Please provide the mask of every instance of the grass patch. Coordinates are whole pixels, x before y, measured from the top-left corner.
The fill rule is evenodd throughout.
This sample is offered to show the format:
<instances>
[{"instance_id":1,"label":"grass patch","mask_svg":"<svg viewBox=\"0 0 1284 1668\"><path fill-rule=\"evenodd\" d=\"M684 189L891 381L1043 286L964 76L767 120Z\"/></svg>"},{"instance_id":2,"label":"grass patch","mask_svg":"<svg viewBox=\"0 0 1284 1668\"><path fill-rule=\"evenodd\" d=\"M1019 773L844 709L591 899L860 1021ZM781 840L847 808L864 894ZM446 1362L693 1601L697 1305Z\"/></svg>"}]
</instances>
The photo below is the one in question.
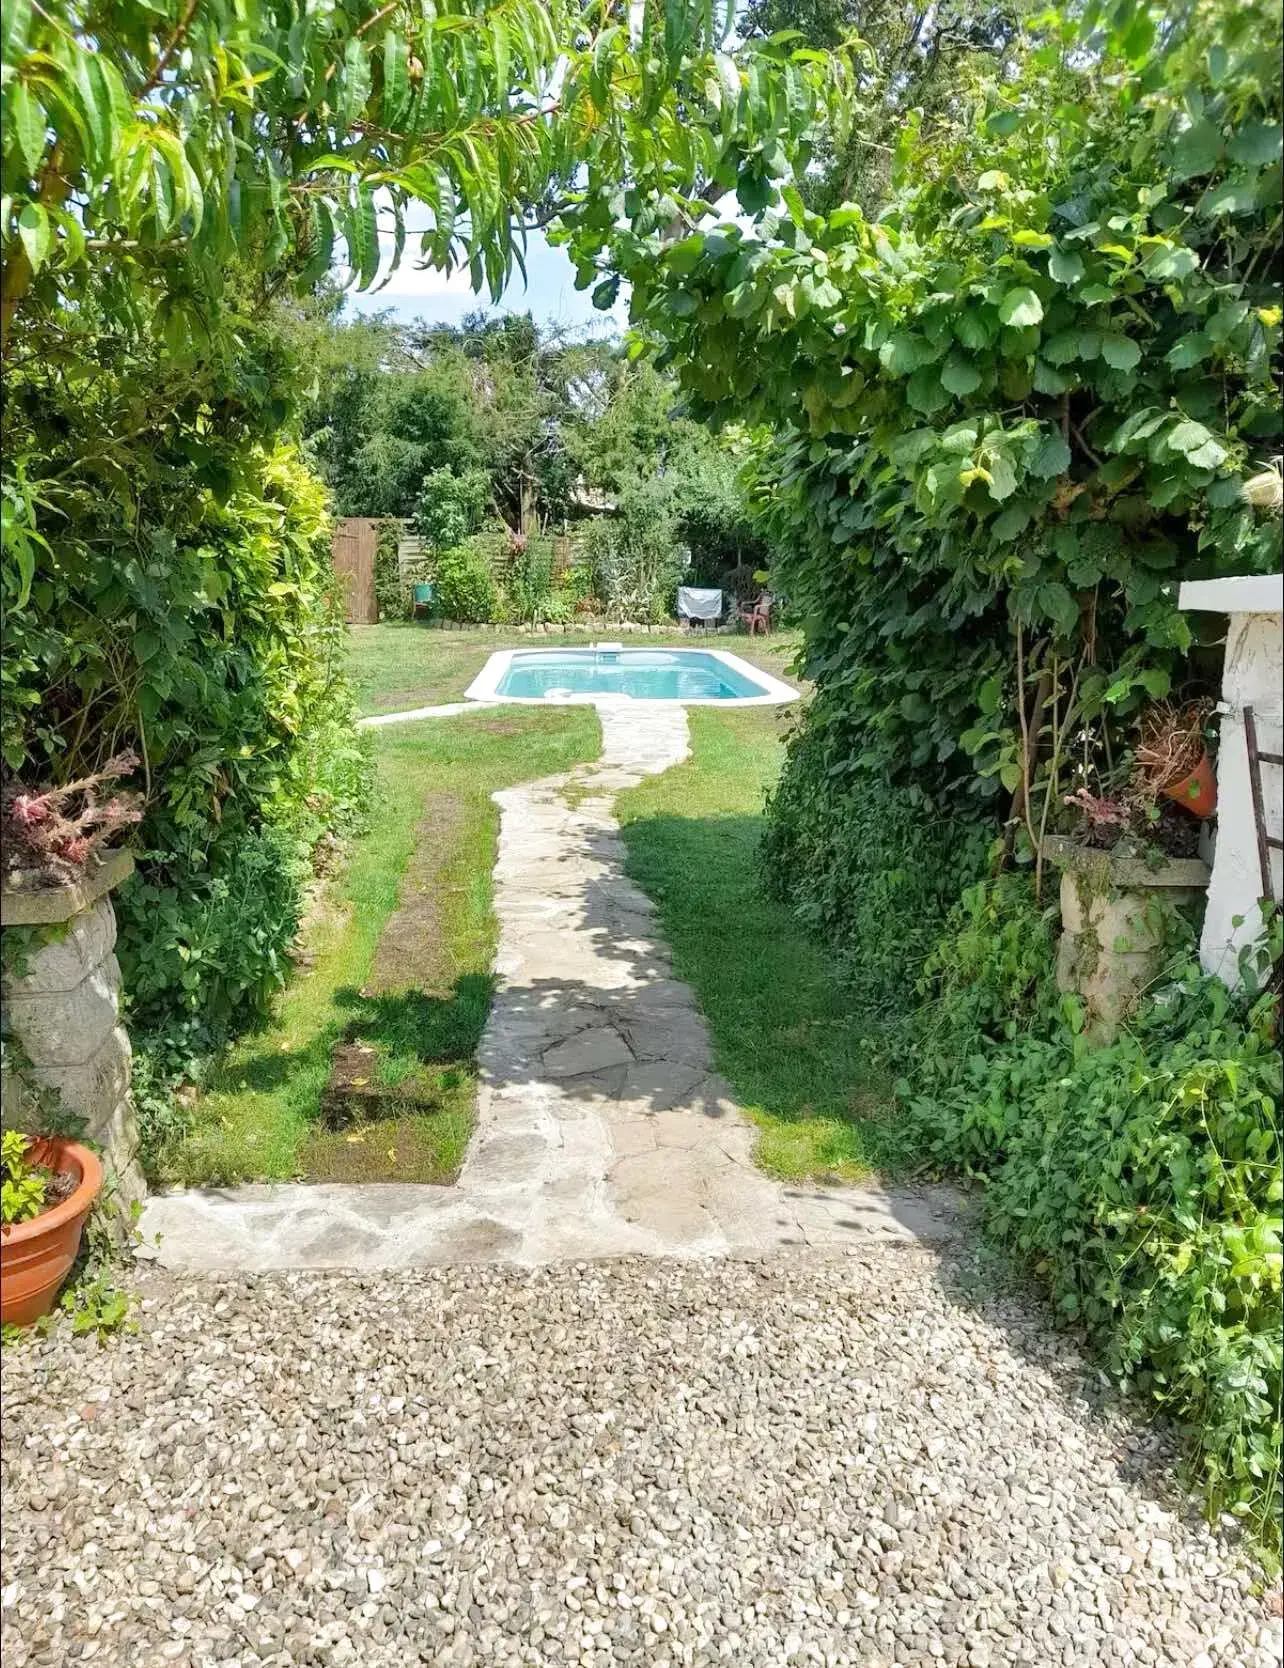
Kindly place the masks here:
<instances>
[{"instance_id":1,"label":"grass patch","mask_svg":"<svg viewBox=\"0 0 1284 1668\"><path fill-rule=\"evenodd\" d=\"M762 897L756 867L765 793L778 777L782 756L781 719L772 711L691 709L692 759L628 792L618 802L631 875L657 904L679 976L692 984L709 1023L718 1067L741 1105L762 1129L757 1158L765 1169L786 1179L825 1175L854 1180L892 1157L886 1113L887 1085L872 1063L869 1032L852 1013L832 958L804 933L786 906Z\"/></svg>"},{"instance_id":2,"label":"grass patch","mask_svg":"<svg viewBox=\"0 0 1284 1668\"><path fill-rule=\"evenodd\" d=\"M357 687L362 713L374 714L460 700L491 654L506 647L586 647L591 639L583 633L522 636L517 631L439 630L421 622L392 622L348 629L348 669ZM671 633L634 637L618 636L625 646L654 647L724 648L779 677L786 677L801 641L800 632L781 630L767 636L704 636L675 630ZM612 640L612 628L604 623L597 635L603 640Z\"/></svg>"},{"instance_id":3,"label":"grass patch","mask_svg":"<svg viewBox=\"0 0 1284 1668\"><path fill-rule=\"evenodd\" d=\"M500 732L481 728L476 719L432 721L377 732L378 798L370 826L324 908L317 911L305 947L308 967L282 995L273 1024L230 1049L198 1102L190 1135L163 1165L167 1178L194 1185L253 1179L447 1179L456 1172L466 1144L475 1096L474 1052L489 1008L495 928L490 896L499 814L489 795L498 788L559 772L596 755L601 741L593 709L569 707L546 711L522 709ZM386 1092L371 1098L365 1120L322 1119L338 1044L359 1044L371 1049L370 1085ZM432 890L418 957L392 956L391 990L367 987L389 919L414 910L416 888Z\"/></svg>"}]
</instances>

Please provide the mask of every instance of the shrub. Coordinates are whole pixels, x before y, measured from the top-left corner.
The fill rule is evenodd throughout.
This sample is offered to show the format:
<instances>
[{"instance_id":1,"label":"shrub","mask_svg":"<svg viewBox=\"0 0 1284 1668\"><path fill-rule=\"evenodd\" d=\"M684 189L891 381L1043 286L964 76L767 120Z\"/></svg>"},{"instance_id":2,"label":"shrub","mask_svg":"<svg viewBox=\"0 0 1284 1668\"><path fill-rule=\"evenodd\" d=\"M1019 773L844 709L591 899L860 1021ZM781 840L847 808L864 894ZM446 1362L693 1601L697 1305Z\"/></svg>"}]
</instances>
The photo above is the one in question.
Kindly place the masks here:
<instances>
[{"instance_id":1,"label":"shrub","mask_svg":"<svg viewBox=\"0 0 1284 1668\"><path fill-rule=\"evenodd\" d=\"M379 526L374 565L374 587L380 621L401 619L409 614L408 590L401 573L398 554L404 524L396 518L382 520Z\"/></svg>"},{"instance_id":2,"label":"shrub","mask_svg":"<svg viewBox=\"0 0 1284 1668\"><path fill-rule=\"evenodd\" d=\"M239 408L231 392L253 365L270 371L277 346L247 323L240 349L248 365L188 367L181 399L162 379L147 347L131 355L105 336L94 378L71 383L29 356L9 379L8 437L41 462L48 525L59 528L24 596L20 569L5 561L5 761L29 781L90 777L123 748L137 756L131 785L146 794L134 874L115 897L124 996L138 1047L181 1026L194 1052L218 1045L231 1030L253 1021L283 977L313 850L356 825L369 787L368 750L352 731L353 701L343 670L345 631L334 585L324 493L289 444L258 441L256 407ZM129 489L103 491L94 452L101 435L121 436L109 478ZM137 434L138 411L154 412L155 427Z\"/></svg>"},{"instance_id":3,"label":"shrub","mask_svg":"<svg viewBox=\"0 0 1284 1668\"><path fill-rule=\"evenodd\" d=\"M1262 0L1208 0L1174 28L1162 7L1064 8L1014 23L1011 47L992 65L981 58L946 116L906 128L887 205L873 218L849 202L818 215L791 184L761 228L705 223L682 239L602 229L632 288L632 318L660 340L696 416L752 426L763 437L757 494L774 550L773 575L806 621L806 672L847 718L851 750L893 778L919 783L952 812L964 801L1030 837L1073 774L1065 738L1075 737L1075 771L1119 755L1146 700L1208 692L1219 660L1192 652L1192 619L1177 608L1177 579L1279 571L1281 521L1241 490L1280 449L1281 315L1278 260L1281 11Z\"/></svg>"},{"instance_id":4,"label":"shrub","mask_svg":"<svg viewBox=\"0 0 1284 1668\"><path fill-rule=\"evenodd\" d=\"M489 560L484 551L470 543L440 552L434 566L435 606L445 618L467 623L486 623L496 619L500 600L498 587Z\"/></svg>"},{"instance_id":5,"label":"shrub","mask_svg":"<svg viewBox=\"0 0 1284 1668\"><path fill-rule=\"evenodd\" d=\"M519 623L540 623L547 619L547 612L553 593L553 554L551 541L545 538L531 537L515 550L508 565L505 587L509 606L513 616Z\"/></svg>"},{"instance_id":6,"label":"shrub","mask_svg":"<svg viewBox=\"0 0 1284 1668\"><path fill-rule=\"evenodd\" d=\"M841 954L857 1007L872 1016L891 1017L909 1012L923 964L964 881L982 871L988 836L985 825L943 816L921 790L889 782L851 750L840 723L814 714L793 739L778 787L769 799L769 822L760 857L769 891L791 904L804 924L829 937Z\"/></svg>"},{"instance_id":7,"label":"shrub","mask_svg":"<svg viewBox=\"0 0 1284 1668\"><path fill-rule=\"evenodd\" d=\"M207 872L184 875L180 886L137 875L121 891L118 902L122 927L119 949L131 1021L142 1035L165 1031L173 1019L198 1019L205 1047L227 1035L239 1020L264 1012L270 995L283 983L287 969L287 950L299 927L303 883L311 871L306 847L282 829L264 824L218 849Z\"/></svg>"},{"instance_id":8,"label":"shrub","mask_svg":"<svg viewBox=\"0 0 1284 1668\"><path fill-rule=\"evenodd\" d=\"M457 473L448 468L438 468L425 477L414 516L415 529L432 550L443 551L455 548L481 529L491 497L490 476L482 469L468 469Z\"/></svg>"},{"instance_id":9,"label":"shrub","mask_svg":"<svg viewBox=\"0 0 1284 1668\"><path fill-rule=\"evenodd\" d=\"M597 517L588 524L583 541L584 556L592 571L594 590L612 619L659 623L673 616L677 587L690 563L690 553L678 538L676 514L672 492L661 479L633 486L620 494L617 515Z\"/></svg>"},{"instance_id":10,"label":"shrub","mask_svg":"<svg viewBox=\"0 0 1284 1668\"><path fill-rule=\"evenodd\" d=\"M902 1085L906 1129L929 1164L985 1176L984 1222L987 1235L1019 1254L1050 1290L1063 1317L1088 1328L1118 1379L1153 1399L1178 1422L1186 1441L1189 1465L1211 1511L1232 1510L1277 1550L1280 1538L1281 1426L1281 1063L1276 1041L1280 1002L1250 978L1242 995L1182 965L1112 1045L1088 1046L1077 999L1058 996L1053 978L1051 913L1035 907L1028 884L1008 876L996 886L977 886L956 910L927 971L914 1071Z\"/></svg>"}]
</instances>

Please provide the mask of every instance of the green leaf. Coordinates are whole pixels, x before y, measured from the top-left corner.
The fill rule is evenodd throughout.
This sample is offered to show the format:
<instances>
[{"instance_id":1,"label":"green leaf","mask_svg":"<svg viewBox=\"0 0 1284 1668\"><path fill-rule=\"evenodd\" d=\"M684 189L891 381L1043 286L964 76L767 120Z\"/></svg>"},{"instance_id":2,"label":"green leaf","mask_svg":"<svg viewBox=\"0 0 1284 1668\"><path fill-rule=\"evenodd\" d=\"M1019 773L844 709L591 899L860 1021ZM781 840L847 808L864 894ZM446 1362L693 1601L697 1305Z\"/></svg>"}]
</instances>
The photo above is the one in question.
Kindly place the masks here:
<instances>
[{"instance_id":1,"label":"green leaf","mask_svg":"<svg viewBox=\"0 0 1284 1668\"><path fill-rule=\"evenodd\" d=\"M912 466L935 448L938 439L937 432L931 428L920 428L898 436L890 445L889 454L893 462L902 467Z\"/></svg>"},{"instance_id":2,"label":"green leaf","mask_svg":"<svg viewBox=\"0 0 1284 1668\"><path fill-rule=\"evenodd\" d=\"M744 168L737 177L736 194L740 207L744 213L753 216L760 214L772 200L773 189L770 181L752 169Z\"/></svg>"},{"instance_id":3,"label":"green leaf","mask_svg":"<svg viewBox=\"0 0 1284 1668\"><path fill-rule=\"evenodd\" d=\"M1027 505L1019 503L1010 506L997 517L991 525L992 536L1000 542L1005 542L1015 537L1027 527L1031 519L1031 512Z\"/></svg>"},{"instance_id":4,"label":"green leaf","mask_svg":"<svg viewBox=\"0 0 1284 1668\"><path fill-rule=\"evenodd\" d=\"M1284 127L1279 123L1251 122L1238 130L1232 137L1227 147L1228 155L1236 162L1251 166L1262 166L1278 160L1284 147Z\"/></svg>"},{"instance_id":5,"label":"green leaf","mask_svg":"<svg viewBox=\"0 0 1284 1668\"><path fill-rule=\"evenodd\" d=\"M941 379L934 366L924 366L913 373L908 382L906 396L911 406L922 413L930 415L948 403L948 396L941 384Z\"/></svg>"},{"instance_id":6,"label":"green leaf","mask_svg":"<svg viewBox=\"0 0 1284 1668\"><path fill-rule=\"evenodd\" d=\"M940 379L943 386L951 393L961 397L971 394L979 387L982 381L981 373L969 362L956 356L951 356L942 369Z\"/></svg>"},{"instance_id":7,"label":"green leaf","mask_svg":"<svg viewBox=\"0 0 1284 1668\"><path fill-rule=\"evenodd\" d=\"M955 336L962 345L974 351L978 351L990 346L994 338L994 333L985 314L980 310L980 304L954 318L952 327Z\"/></svg>"},{"instance_id":8,"label":"green leaf","mask_svg":"<svg viewBox=\"0 0 1284 1668\"><path fill-rule=\"evenodd\" d=\"M1000 502L1011 496L1016 487L1016 473L1010 460L1004 453L999 453L988 463L987 468L991 478L988 484L988 491L991 498Z\"/></svg>"},{"instance_id":9,"label":"green leaf","mask_svg":"<svg viewBox=\"0 0 1284 1668\"><path fill-rule=\"evenodd\" d=\"M3 15L0 21L0 58L5 63L16 63L21 54L20 50L27 41L33 9L32 0L9 0L0 10Z\"/></svg>"},{"instance_id":10,"label":"green leaf","mask_svg":"<svg viewBox=\"0 0 1284 1668\"><path fill-rule=\"evenodd\" d=\"M996 675L985 680L977 691L977 705L983 714L990 715L997 711L1001 700L1003 684L1002 676Z\"/></svg>"},{"instance_id":11,"label":"green leaf","mask_svg":"<svg viewBox=\"0 0 1284 1668\"><path fill-rule=\"evenodd\" d=\"M906 376L923 364L930 355L930 349L925 339L911 332L895 332L879 349L879 359L885 371L894 376Z\"/></svg>"},{"instance_id":12,"label":"green leaf","mask_svg":"<svg viewBox=\"0 0 1284 1668\"><path fill-rule=\"evenodd\" d=\"M1023 327L1037 324L1043 319L1043 307L1035 291L1027 287L1014 287L1005 293L999 305L999 318L1003 324L1016 327Z\"/></svg>"},{"instance_id":13,"label":"green leaf","mask_svg":"<svg viewBox=\"0 0 1284 1668\"><path fill-rule=\"evenodd\" d=\"M1055 396L1065 392L1073 386L1073 380L1054 369L1040 358L1036 360L1033 376L1033 388L1042 394Z\"/></svg>"},{"instance_id":14,"label":"green leaf","mask_svg":"<svg viewBox=\"0 0 1284 1668\"><path fill-rule=\"evenodd\" d=\"M1168 449L1179 452L1188 457L1214 440L1212 433L1201 423L1191 420L1186 420L1176 425L1167 435L1166 442Z\"/></svg>"},{"instance_id":15,"label":"green leaf","mask_svg":"<svg viewBox=\"0 0 1284 1668\"><path fill-rule=\"evenodd\" d=\"M18 234L33 272L39 272L48 252L52 236L50 224L44 207L37 203L27 203L18 216Z\"/></svg>"},{"instance_id":16,"label":"green leaf","mask_svg":"<svg viewBox=\"0 0 1284 1668\"><path fill-rule=\"evenodd\" d=\"M1057 283L1067 286L1077 284L1084 275L1085 268L1082 256L1077 251L1068 251L1058 247L1052 250L1049 257L1049 274Z\"/></svg>"},{"instance_id":17,"label":"green leaf","mask_svg":"<svg viewBox=\"0 0 1284 1668\"><path fill-rule=\"evenodd\" d=\"M1030 229L1023 229L1014 234L1011 241L1018 247L1040 249L1048 248L1054 241L1050 234Z\"/></svg>"},{"instance_id":18,"label":"green leaf","mask_svg":"<svg viewBox=\"0 0 1284 1668\"><path fill-rule=\"evenodd\" d=\"M1178 138L1173 148L1173 176L1179 181L1209 173L1217 166L1222 154L1223 143L1220 131L1208 119L1202 119L1184 131Z\"/></svg>"},{"instance_id":19,"label":"green leaf","mask_svg":"<svg viewBox=\"0 0 1284 1668\"><path fill-rule=\"evenodd\" d=\"M75 57L72 83L86 128L91 138L93 153L99 159L106 160L110 155L112 135L112 112L109 92L96 56L79 51Z\"/></svg>"},{"instance_id":20,"label":"green leaf","mask_svg":"<svg viewBox=\"0 0 1284 1668\"><path fill-rule=\"evenodd\" d=\"M603 310L608 310L613 306L617 297L620 285L620 278L616 275L604 280L594 288L591 299L594 307Z\"/></svg>"},{"instance_id":21,"label":"green leaf","mask_svg":"<svg viewBox=\"0 0 1284 1668\"><path fill-rule=\"evenodd\" d=\"M376 210L373 195L367 187L360 187L352 212L351 231L349 237L349 261L358 273L358 289L366 289L377 274L380 254Z\"/></svg>"},{"instance_id":22,"label":"green leaf","mask_svg":"<svg viewBox=\"0 0 1284 1668\"><path fill-rule=\"evenodd\" d=\"M1063 637L1070 637L1077 629L1079 622L1079 608L1069 590L1060 582L1054 581L1039 585L1035 594L1037 604L1042 613L1053 621Z\"/></svg>"},{"instance_id":23,"label":"green leaf","mask_svg":"<svg viewBox=\"0 0 1284 1668\"><path fill-rule=\"evenodd\" d=\"M1069 445L1060 433L1052 433L1044 439L1029 466L1029 473L1039 479L1050 479L1065 473L1070 467L1072 454Z\"/></svg>"},{"instance_id":24,"label":"green leaf","mask_svg":"<svg viewBox=\"0 0 1284 1668\"><path fill-rule=\"evenodd\" d=\"M25 81L17 80L8 96L8 103L20 152L30 174L35 175L39 170L46 146L46 120L43 108L34 96Z\"/></svg>"},{"instance_id":25,"label":"green leaf","mask_svg":"<svg viewBox=\"0 0 1284 1668\"><path fill-rule=\"evenodd\" d=\"M670 312L677 317L682 318L689 317L696 312L699 304L696 296L685 290L677 290L670 293L667 297L666 304Z\"/></svg>"},{"instance_id":26,"label":"green leaf","mask_svg":"<svg viewBox=\"0 0 1284 1668\"><path fill-rule=\"evenodd\" d=\"M670 270L679 275L687 275L699 265L705 250L705 236L700 233L694 233L672 245L667 251L665 258Z\"/></svg>"},{"instance_id":27,"label":"green leaf","mask_svg":"<svg viewBox=\"0 0 1284 1668\"><path fill-rule=\"evenodd\" d=\"M1216 469L1226 460L1227 453L1224 447L1215 439L1211 439L1203 445L1186 454L1188 463L1199 469Z\"/></svg>"},{"instance_id":28,"label":"green leaf","mask_svg":"<svg viewBox=\"0 0 1284 1668\"><path fill-rule=\"evenodd\" d=\"M409 54L405 36L399 28L393 26L384 35L383 67L382 116L386 125L395 126L402 114L409 87L408 70Z\"/></svg>"},{"instance_id":29,"label":"green leaf","mask_svg":"<svg viewBox=\"0 0 1284 1668\"><path fill-rule=\"evenodd\" d=\"M1183 279L1199 268L1199 258L1197 252L1185 246L1172 246L1158 250L1148 257L1144 264L1147 275L1152 278L1163 279Z\"/></svg>"},{"instance_id":30,"label":"green leaf","mask_svg":"<svg viewBox=\"0 0 1284 1668\"><path fill-rule=\"evenodd\" d=\"M1145 668L1139 674L1139 681L1151 697L1156 700L1164 700L1171 691L1171 678L1169 673L1161 668Z\"/></svg>"},{"instance_id":31,"label":"green leaf","mask_svg":"<svg viewBox=\"0 0 1284 1668\"><path fill-rule=\"evenodd\" d=\"M1173 345L1165 357L1167 365L1176 370L1188 369L1201 362L1211 354L1213 344L1204 332L1190 332Z\"/></svg>"},{"instance_id":32,"label":"green leaf","mask_svg":"<svg viewBox=\"0 0 1284 1668\"><path fill-rule=\"evenodd\" d=\"M1226 179L1204 194L1198 208L1202 214L1211 217L1226 214L1238 214L1251 213L1258 205L1258 175L1252 174L1245 178Z\"/></svg>"},{"instance_id":33,"label":"green leaf","mask_svg":"<svg viewBox=\"0 0 1284 1668\"><path fill-rule=\"evenodd\" d=\"M1127 371L1135 368L1141 357L1141 349L1138 343L1128 336L1118 333L1104 333L1101 339L1101 353L1106 362L1115 369Z\"/></svg>"},{"instance_id":34,"label":"green leaf","mask_svg":"<svg viewBox=\"0 0 1284 1668\"><path fill-rule=\"evenodd\" d=\"M363 41L354 35L348 39L344 52L341 91L340 122L346 127L351 127L363 113L371 88L371 75L369 61Z\"/></svg>"}]
</instances>

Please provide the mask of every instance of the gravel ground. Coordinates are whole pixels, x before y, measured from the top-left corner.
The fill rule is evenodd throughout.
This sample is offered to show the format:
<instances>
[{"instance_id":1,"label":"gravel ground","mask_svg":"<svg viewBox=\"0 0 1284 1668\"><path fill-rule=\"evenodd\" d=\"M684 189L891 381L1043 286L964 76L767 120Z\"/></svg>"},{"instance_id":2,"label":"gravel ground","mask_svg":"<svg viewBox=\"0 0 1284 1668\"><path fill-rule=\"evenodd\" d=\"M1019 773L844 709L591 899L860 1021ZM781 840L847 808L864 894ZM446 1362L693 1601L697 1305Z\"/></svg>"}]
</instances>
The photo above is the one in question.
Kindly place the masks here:
<instances>
[{"instance_id":1,"label":"gravel ground","mask_svg":"<svg viewBox=\"0 0 1284 1668\"><path fill-rule=\"evenodd\" d=\"M1178 1664L1275 1664L1280 1650L1274 1595L1257 1598L1251 1566L1166 1496L1164 1438L1121 1417L1066 1338L1049 1333L1036 1307L985 1288L965 1260L949 1267L917 1247L832 1258L810 1251L755 1262L619 1261L538 1270L459 1266L392 1275L148 1276L141 1330L102 1349L65 1333L4 1351L3 1651L6 1668L27 1664L342 1665L746 1664Z\"/></svg>"}]
</instances>

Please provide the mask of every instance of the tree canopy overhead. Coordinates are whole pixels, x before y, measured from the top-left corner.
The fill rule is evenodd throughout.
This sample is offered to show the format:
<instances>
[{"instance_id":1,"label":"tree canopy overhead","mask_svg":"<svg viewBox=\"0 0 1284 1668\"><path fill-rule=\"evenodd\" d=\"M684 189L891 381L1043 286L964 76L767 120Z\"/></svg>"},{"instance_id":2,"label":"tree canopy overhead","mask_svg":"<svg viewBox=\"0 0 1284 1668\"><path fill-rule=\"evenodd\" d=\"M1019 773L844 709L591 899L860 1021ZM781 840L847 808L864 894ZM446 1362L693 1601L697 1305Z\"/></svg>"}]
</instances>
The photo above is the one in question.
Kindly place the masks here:
<instances>
[{"instance_id":1,"label":"tree canopy overhead","mask_svg":"<svg viewBox=\"0 0 1284 1668\"><path fill-rule=\"evenodd\" d=\"M83 0L12 0L3 13L3 321L5 336L19 306L71 300L91 278L106 287L122 316L163 291L161 326L176 340L209 333L208 305L234 259L260 273L316 280L343 253L360 286L372 284L380 267L379 206L391 219L394 262L403 256L409 203L429 211L414 255L441 267L464 265L496 295L521 261L526 226L561 212L605 229L624 206L616 197L625 184L671 217L679 199L719 173L767 175L808 132L822 104L844 85L842 60L767 42L730 55L724 48L730 18L709 0L581 7L562 0L437 1L303 0L166 0L127 6Z\"/></svg>"}]
</instances>

